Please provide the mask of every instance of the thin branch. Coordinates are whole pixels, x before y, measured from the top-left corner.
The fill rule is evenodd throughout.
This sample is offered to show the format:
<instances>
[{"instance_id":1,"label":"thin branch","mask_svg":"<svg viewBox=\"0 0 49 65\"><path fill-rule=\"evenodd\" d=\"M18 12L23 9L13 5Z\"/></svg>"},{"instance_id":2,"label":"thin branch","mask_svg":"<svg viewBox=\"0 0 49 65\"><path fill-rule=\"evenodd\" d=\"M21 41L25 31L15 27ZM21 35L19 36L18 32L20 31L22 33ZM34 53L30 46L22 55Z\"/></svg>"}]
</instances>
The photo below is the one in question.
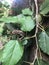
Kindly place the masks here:
<instances>
[{"instance_id":1,"label":"thin branch","mask_svg":"<svg viewBox=\"0 0 49 65\"><path fill-rule=\"evenodd\" d=\"M37 42L38 44L37 37L38 29L39 23L37 19L39 13L38 12L38 5L37 0L33 0L35 1L36 11L36 29L35 33L36 37L35 40L36 38L36 44L38 49L38 45Z\"/></svg>"},{"instance_id":2,"label":"thin branch","mask_svg":"<svg viewBox=\"0 0 49 65\"><path fill-rule=\"evenodd\" d=\"M39 22L39 26L44 29L44 28Z\"/></svg>"},{"instance_id":3,"label":"thin branch","mask_svg":"<svg viewBox=\"0 0 49 65\"><path fill-rule=\"evenodd\" d=\"M49 17L49 15L44 15L42 16Z\"/></svg>"},{"instance_id":4,"label":"thin branch","mask_svg":"<svg viewBox=\"0 0 49 65\"><path fill-rule=\"evenodd\" d=\"M26 63L30 65L31 63L32 62L24 61L22 62Z\"/></svg>"},{"instance_id":5,"label":"thin branch","mask_svg":"<svg viewBox=\"0 0 49 65\"><path fill-rule=\"evenodd\" d=\"M36 16L35 14L36 20L36 30L35 34L37 34L38 30L38 25L39 23L37 19L38 17L38 13L39 15L38 10L38 5L37 0L33 0L35 1L36 11Z\"/></svg>"},{"instance_id":6,"label":"thin branch","mask_svg":"<svg viewBox=\"0 0 49 65\"><path fill-rule=\"evenodd\" d=\"M26 37L23 39L28 39L35 38L37 36L35 35L34 35L30 37Z\"/></svg>"},{"instance_id":7,"label":"thin branch","mask_svg":"<svg viewBox=\"0 0 49 65\"><path fill-rule=\"evenodd\" d=\"M39 26L38 28L43 31L45 30Z\"/></svg>"},{"instance_id":8,"label":"thin branch","mask_svg":"<svg viewBox=\"0 0 49 65\"><path fill-rule=\"evenodd\" d=\"M37 56L38 52L38 45L37 36L39 23L37 19L39 13L38 12L38 5L37 0L33 0L35 1L36 13L35 17L36 19L36 29L35 34L36 38L35 36L36 43L36 47L37 46L35 55L34 60L32 63L34 65L36 58L38 61L38 54ZM38 64L39 64L39 63L38 62Z\"/></svg>"}]
</instances>

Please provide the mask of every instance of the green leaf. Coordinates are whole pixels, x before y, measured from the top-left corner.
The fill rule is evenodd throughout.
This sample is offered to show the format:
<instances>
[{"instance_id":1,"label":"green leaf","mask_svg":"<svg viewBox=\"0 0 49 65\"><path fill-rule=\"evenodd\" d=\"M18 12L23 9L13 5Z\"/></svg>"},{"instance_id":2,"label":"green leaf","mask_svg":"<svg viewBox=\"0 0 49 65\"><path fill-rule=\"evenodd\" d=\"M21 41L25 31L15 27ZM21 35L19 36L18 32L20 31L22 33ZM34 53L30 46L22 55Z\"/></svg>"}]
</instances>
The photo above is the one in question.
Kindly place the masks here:
<instances>
[{"instance_id":1,"label":"green leaf","mask_svg":"<svg viewBox=\"0 0 49 65\"><path fill-rule=\"evenodd\" d=\"M35 27L35 23L33 19L32 21L32 19L29 15L28 17L24 17L22 20L21 26L22 24L21 29L23 31L30 31Z\"/></svg>"},{"instance_id":2,"label":"green leaf","mask_svg":"<svg viewBox=\"0 0 49 65\"><path fill-rule=\"evenodd\" d=\"M45 0L41 6L40 7L41 12L39 13L43 14L43 15L48 13L49 11L49 0Z\"/></svg>"},{"instance_id":3,"label":"green leaf","mask_svg":"<svg viewBox=\"0 0 49 65\"><path fill-rule=\"evenodd\" d=\"M6 23L12 23L10 22L15 23L17 22L17 17L15 16L11 17L13 16L8 16L10 17L4 17L0 18L0 21L2 21Z\"/></svg>"},{"instance_id":4,"label":"green leaf","mask_svg":"<svg viewBox=\"0 0 49 65\"><path fill-rule=\"evenodd\" d=\"M37 59L34 65L45 65L49 65L49 63L41 59L40 58L37 62ZM39 63L40 64L38 64L38 63Z\"/></svg>"},{"instance_id":5,"label":"green leaf","mask_svg":"<svg viewBox=\"0 0 49 65\"><path fill-rule=\"evenodd\" d=\"M29 8L25 8L27 9L22 10L22 14L27 15L32 15L33 13Z\"/></svg>"},{"instance_id":6,"label":"green leaf","mask_svg":"<svg viewBox=\"0 0 49 65\"><path fill-rule=\"evenodd\" d=\"M24 49L22 45L16 40L12 40L10 41L6 44L4 49L3 52L3 58L2 59L3 65L14 65L18 63L21 58L23 54Z\"/></svg>"},{"instance_id":7,"label":"green leaf","mask_svg":"<svg viewBox=\"0 0 49 65\"><path fill-rule=\"evenodd\" d=\"M47 54L49 55L49 37L45 31L41 32L39 36L39 40L37 41L39 41L39 45L42 51Z\"/></svg>"}]
</instances>

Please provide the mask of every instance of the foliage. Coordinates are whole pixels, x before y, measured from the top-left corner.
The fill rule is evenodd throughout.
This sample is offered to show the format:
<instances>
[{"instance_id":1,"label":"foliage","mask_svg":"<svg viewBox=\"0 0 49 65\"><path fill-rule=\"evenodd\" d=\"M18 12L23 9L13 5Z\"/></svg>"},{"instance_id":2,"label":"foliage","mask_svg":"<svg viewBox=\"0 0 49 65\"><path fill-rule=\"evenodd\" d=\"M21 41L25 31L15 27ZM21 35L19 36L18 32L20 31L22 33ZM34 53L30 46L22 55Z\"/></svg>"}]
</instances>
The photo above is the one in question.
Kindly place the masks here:
<instances>
[{"instance_id":1,"label":"foliage","mask_svg":"<svg viewBox=\"0 0 49 65\"><path fill-rule=\"evenodd\" d=\"M42 51L43 49L43 52L47 53L49 56L49 37L45 31L44 31L40 33L39 38L39 45L41 49Z\"/></svg>"},{"instance_id":2,"label":"foliage","mask_svg":"<svg viewBox=\"0 0 49 65\"><path fill-rule=\"evenodd\" d=\"M45 0L41 6L40 8L41 12L42 15L43 13L43 15L48 13L49 11L49 0Z\"/></svg>"},{"instance_id":3,"label":"foliage","mask_svg":"<svg viewBox=\"0 0 49 65\"><path fill-rule=\"evenodd\" d=\"M27 56L24 56L26 51L26 55L27 55L27 52L28 52L28 54L30 54L30 56L28 55L29 59L31 55L34 54L34 58L33 58L34 60L32 60L33 62L32 62L34 65L43 65L44 64L44 65L49 65L48 61L47 60L46 58L44 62L43 58L41 59L42 55L39 54L43 52L44 54L47 54L49 56L49 27L46 28L47 25L45 26L45 23L47 24L49 22L45 21L45 18L43 23L43 18L45 17L46 19L48 13L49 13L49 0L46 0L41 4L39 8L39 12L34 12L34 9L35 9L35 11L38 11L37 8L35 9L37 3L35 2L35 3L33 3L34 4L34 9L26 8L22 10L22 13L19 14L19 15L16 15L16 16L9 16L9 11L10 10L8 6L2 3L1 3L3 6L0 7L1 9L0 9L1 12L0 12L0 64L2 62L2 65L19 65L19 64L21 65L20 63L25 62L25 63L28 63L31 64L31 62L27 62L27 61L21 61L22 60L22 57L25 57L26 58ZM40 50L39 53L38 53L38 50ZM28 51L28 48L29 48L29 51ZM31 49L34 49L31 51ZM32 44L35 43L34 45ZM36 47L34 48L34 46ZM30 49L30 47L32 48ZM23 60L25 60L24 58ZM48 18L49 18L49 15ZM49 26L49 23L48 26ZM38 16L36 17L36 16ZM32 47L33 46L33 48ZM29 52L31 52L29 53ZM32 59L32 57L31 58ZM34 0L35 1L35 0ZM35 4L36 3L36 4ZM39 4L39 3L38 3ZM33 6L33 5L32 5ZM47 19L46 20L47 20ZM48 29L48 30L47 30ZM35 51L36 51L36 52ZM35 53L34 52L35 52ZM31 53L31 54L30 53ZM37 54L38 54L38 55ZM39 56L38 55L39 55ZM35 61L36 61L36 62ZM24 65L24 64L23 65Z\"/></svg>"},{"instance_id":4,"label":"foliage","mask_svg":"<svg viewBox=\"0 0 49 65\"><path fill-rule=\"evenodd\" d=\"M23 54L23 46L19 44L22 44L20 43L16 40L10 40L8 43L7 42L3 51L3 58L2 59L3 65L13 65L17 63L21 58ZM8 50L8 51L7 52L7 50Z\"/></svg>"}]
</instances>

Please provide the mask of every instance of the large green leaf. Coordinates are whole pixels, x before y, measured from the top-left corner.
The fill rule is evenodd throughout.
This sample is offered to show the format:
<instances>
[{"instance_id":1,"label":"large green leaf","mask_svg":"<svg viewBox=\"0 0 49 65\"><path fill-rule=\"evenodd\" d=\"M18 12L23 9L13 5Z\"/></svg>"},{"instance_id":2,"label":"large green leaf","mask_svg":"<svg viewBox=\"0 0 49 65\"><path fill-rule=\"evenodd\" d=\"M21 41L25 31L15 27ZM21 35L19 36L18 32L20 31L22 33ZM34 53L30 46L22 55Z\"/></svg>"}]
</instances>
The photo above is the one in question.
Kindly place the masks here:
<instances>
[{"instance_id":1,"label":"large green leaf","mask_svg":"<svg viewBox=\"0 0 49 65\"><path fill-rule=\"evenodd\" d=\"M45 0L41 6L40 7L41 12L39 13L43 14L43 15L48 13L49 11L49 0Z\"/></svg>"},{"instance_id":2,"label":"large green leaf","mask_svg":"<svg viewBox=\"0 0 49 65\"><path fill-rule=\"evenodd\" d=\"M43 52L48 54L49 56L49 37L46 33L45 31L44 31L40 33L39 38L39 45L41 49Z\"/></svg>"},{"instance_id":3,"label":"large green leaf","mask_svg":"<svg viewBox=\"0 0 49 65\"><path fill-rule=\"evenodd\" d=\"M22 45L20 44L22 43L18 44L20 43L16 40L12 40L10 41L6 44L4 49L3 52L3 58L2 59L3 65L14 65L18 63L18 62L21 58L23 54L23 50L24 50Z\"/></svg>"},{"instance_id":4,"label":"large green leaf","mask_svg":"<svg viewBox=\"0 0 49 65\"><path fill-rule=\"evenodd\" d=\"M49 63L41 59L40 58L37 62L37 59L34 65L49 65Z\"/></svg>"},{"instance_id":5,"label":"large green leaf","mask_svg":"<svg viewBox=\"0 0 49 65\"><path fill-rule=\"evenodd\" d=\"M34 28L35 24L34 20L32 20L32 19L29 15L28 17L24 17L22 20L21 26L22 24L21 29L21 30L26 31L30 31Z\"/></svg>"}]
</instances>

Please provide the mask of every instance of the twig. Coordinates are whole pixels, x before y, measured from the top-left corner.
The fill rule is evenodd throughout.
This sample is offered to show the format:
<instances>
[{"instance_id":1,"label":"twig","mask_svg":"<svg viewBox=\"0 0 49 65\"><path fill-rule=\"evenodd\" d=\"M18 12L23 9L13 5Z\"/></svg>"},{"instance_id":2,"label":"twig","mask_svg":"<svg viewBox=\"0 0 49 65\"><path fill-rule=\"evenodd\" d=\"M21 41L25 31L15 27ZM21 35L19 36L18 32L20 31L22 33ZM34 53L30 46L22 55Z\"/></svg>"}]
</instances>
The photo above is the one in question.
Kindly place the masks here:
<instances>
[{"instance_id":1,"label":"twig","mask_svg":"<svg viewBox=\"0 0 49 65\"><path fill-rule=\"evenodd\" d=\"M43 31L45 30L39 26L38 28Z\"/></svg>"},{"instance_id":2,"label":"twig","mask_svg":"<svg viewBox=\"0 0 49 65\"><path fill-rule=\"evenodd\" d=\"M36 13L35 18L36 16L36 29L35 33L36 37L35 36L36 44L37 48L36 49L35 57L33 63L32 61L32 65L34 65L36 58L38 62L38 55L37 56L38 52L38 45L37 36L39 23L37 19L39 13L38 12L38 5L37 0L33 0L35 1ZM39 64L40 63L38 63L38 64Z\"/></svg>"},{"instance_id":3,"label":"twig","mask_svg":"<svg viewBox=\"0 0 49 65\"><path fill-rule=\"evenodd\" d=\"M35 35L34 35L30 37L26 37L23 39L28 39L35 38L37 36Z\"/></svg>"},{"instance_id":4,"label":"twig","mask_svg":"<svg viewBox=\"0 0 49 65\"><path fill-rule=\"evenodd\" d=\"M44 28L39 22L39 26L44 29Z\"/></svg>"},{"instance_id":5,"label":"twig","mask_svg":"<svg viewBox=\"0 0 49 65\"><path fill-rule=\"evenodd\" d=\"M28 64L31 64L31 62L26 61L22 61Z\"/></svg>"},{"instance_id":6,"label":"twig","mask_svg":"<svg viewBox=\"0 0 49 65\"><path fill-rule=\"evenodd\" d=\"M35 14L36 22L36 30L35 34L37 34L38 30L38 27L39 23L37 19L38 17L38 13L39 15L38 10L38 5L37 0L33 0L35 1L36 11L36 16Z\"/></svg>"},{"instance_id":7,"label":"twig","mask_svg":"<svg viewBox=\"0 0 49 65\"><path fill-rule=\"evenodd\" d=\"M44 15L42 16L49 17L49 15Z\"/></svg>"}]
</instances>

